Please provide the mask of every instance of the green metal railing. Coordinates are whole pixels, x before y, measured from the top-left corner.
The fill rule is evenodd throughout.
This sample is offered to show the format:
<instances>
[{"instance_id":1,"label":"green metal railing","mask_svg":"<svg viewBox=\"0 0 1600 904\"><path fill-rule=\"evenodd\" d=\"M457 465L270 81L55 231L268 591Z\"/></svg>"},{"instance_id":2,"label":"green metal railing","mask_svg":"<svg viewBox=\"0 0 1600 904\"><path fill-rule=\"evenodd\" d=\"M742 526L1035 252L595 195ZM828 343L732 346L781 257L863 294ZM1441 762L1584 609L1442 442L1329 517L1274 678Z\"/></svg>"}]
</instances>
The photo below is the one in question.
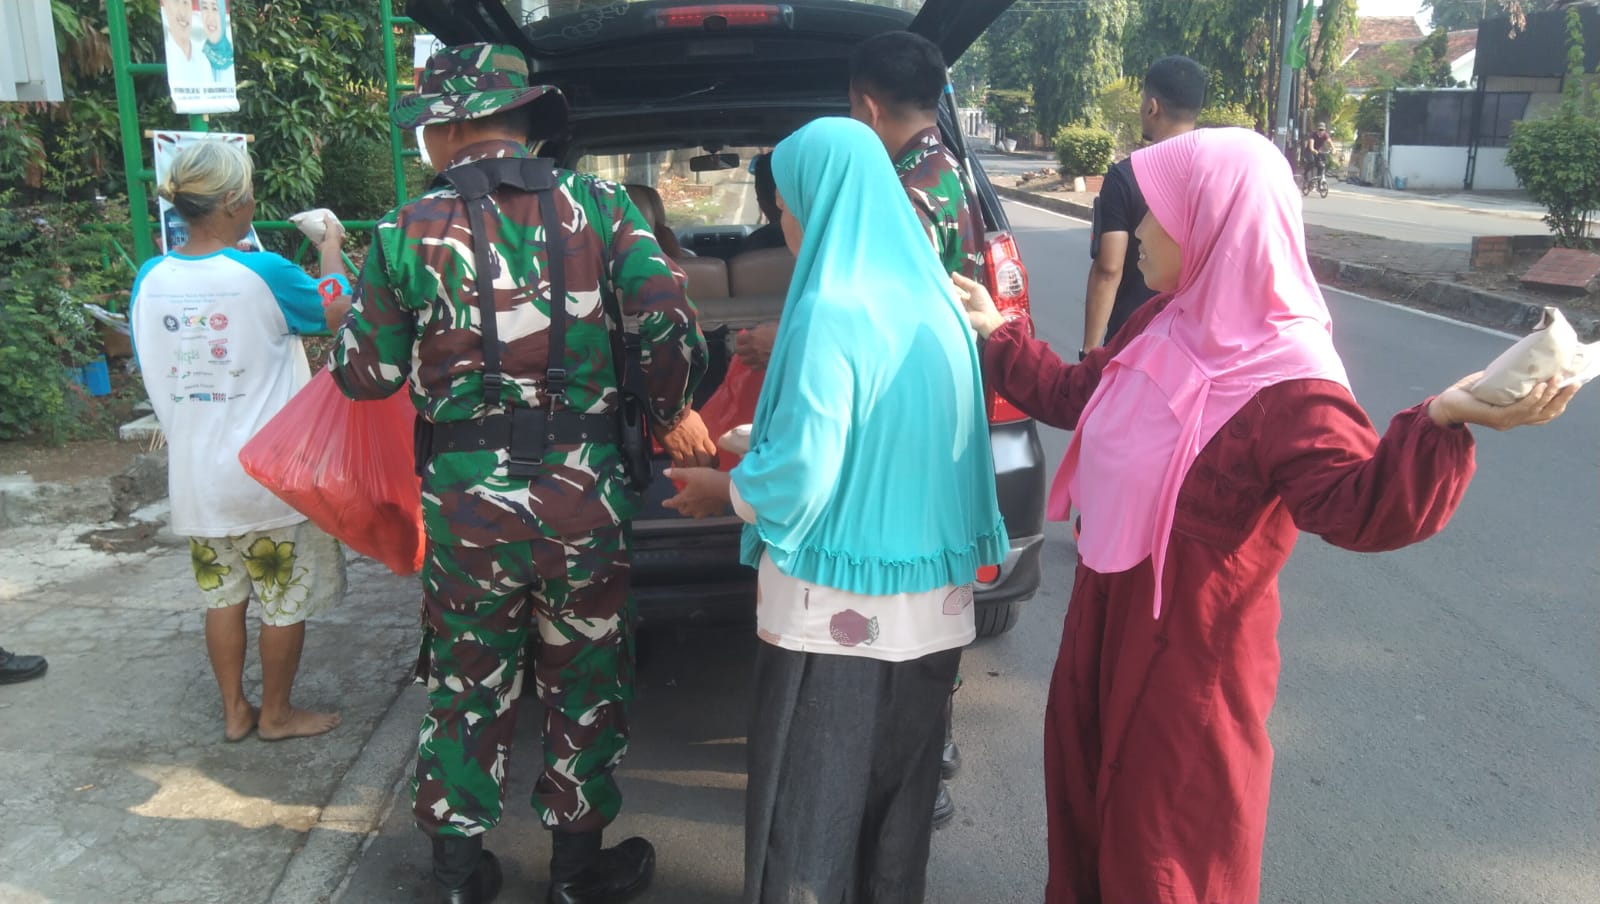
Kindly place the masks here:
<instances>
[{"instance_id":1,"label":"green metal railing","mask_svg":"<svg viewBox=\"0 0 1600 904\"><path fill-rule=\"evenodd\" d=\"M132 62L126 0L106 0L122 151L130 213L132 254L112 235L107 235L101 258L107 267L117 256L135 268L156 254L155 221L149 214L150 197L146 186L155 182L154 169L144 166L143 139L133 81L133 76L162 76L167 72L165 63ZM399 82L396 29L415 25L411 18L393 15L391 0L378 0L383 37L386 97L391 108L402 90L411 90L413 81ZM404 160L421 156L417 150L405 148L402 131L390 123L389 137L396 206L408 201ZM296 226L286 221L258 221L252 224L258 232L294 230ZM188 116L189 131L209 132L208 117L203 115ZM375 221L349 221L344 224L349 231L371 230ZM304 239L291 259L299 261L311 245ZM352 262L345 256L347 267Z\"/></svg>"}]
</instances>

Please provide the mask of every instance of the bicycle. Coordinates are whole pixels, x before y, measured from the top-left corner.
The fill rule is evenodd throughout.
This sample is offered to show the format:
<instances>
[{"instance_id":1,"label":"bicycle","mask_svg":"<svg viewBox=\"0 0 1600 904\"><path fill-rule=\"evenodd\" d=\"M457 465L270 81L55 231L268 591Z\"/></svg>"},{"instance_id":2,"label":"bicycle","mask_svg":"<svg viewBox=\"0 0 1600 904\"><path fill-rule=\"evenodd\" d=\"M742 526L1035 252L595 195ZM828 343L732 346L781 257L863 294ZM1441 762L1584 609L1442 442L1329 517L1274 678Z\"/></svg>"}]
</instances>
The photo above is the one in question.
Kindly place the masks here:
<instances>
[{"instance_id":1,"label":"bicycle","mask_svg":"<svg viewBox=\"0 0 1600 904\"><path fill-rule=\"evenodd\" d=\"M1329 155L1319 153L1302 168L1301 188L1303 196L1309 196L1312 191L1316 190L1321 198L1327 198L1329 194L1329 189L1326 176L1329 159Z\"/></svg>"}]
</instances>

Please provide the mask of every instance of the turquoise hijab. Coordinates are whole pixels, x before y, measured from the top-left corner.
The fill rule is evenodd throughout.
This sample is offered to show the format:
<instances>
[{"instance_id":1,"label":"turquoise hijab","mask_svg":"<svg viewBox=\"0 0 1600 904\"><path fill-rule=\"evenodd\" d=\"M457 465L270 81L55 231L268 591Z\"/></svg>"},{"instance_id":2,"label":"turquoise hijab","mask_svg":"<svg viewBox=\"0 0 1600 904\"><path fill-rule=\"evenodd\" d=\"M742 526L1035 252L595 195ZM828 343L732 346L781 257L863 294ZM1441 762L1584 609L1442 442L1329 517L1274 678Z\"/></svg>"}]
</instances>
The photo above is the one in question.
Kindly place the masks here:
<instances>
[{"instance_id":1,"label":"turquoise hijab","mask_svg":"<svg viewBox=\"0 0 1600 904\"><path fill-rule=\"evenodd\" d=\"M965 313L877 135L866 126L845 118L823 118L805 126L776 147L771 162L779 194L805 232L754 420L750 452L731 474L737 489L759 518L744 531L743 562L755 567L764 553L785 575L835 589L878 596L925 591L971 582L980 566L1001 563L1009 544L998 508L978 355Z\"/></svg>"}]
</instances>

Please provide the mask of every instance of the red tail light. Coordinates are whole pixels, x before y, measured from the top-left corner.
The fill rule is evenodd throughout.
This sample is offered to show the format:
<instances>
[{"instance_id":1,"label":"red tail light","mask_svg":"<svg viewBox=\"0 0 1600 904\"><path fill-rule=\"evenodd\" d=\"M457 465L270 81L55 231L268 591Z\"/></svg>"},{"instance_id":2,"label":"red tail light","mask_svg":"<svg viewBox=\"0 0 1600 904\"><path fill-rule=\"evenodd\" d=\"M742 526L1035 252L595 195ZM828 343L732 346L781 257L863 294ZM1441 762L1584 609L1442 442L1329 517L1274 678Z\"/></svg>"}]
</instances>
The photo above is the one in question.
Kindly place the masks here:
<instances>
[{"instance_id":1,"label":"red tail light","mask_svg":"<svg viewBox=\"0 0 1600 904\"><path fill-rule=\"evenodd\" d=\"M1033 333L1027 273L1021 262L1015 239L1009 232L1001 232L989 241L986 270L986 283L1001 312L1017 312L1025 319L1029 335ZM987 400L990 424L1014 423L1027 420L1028 416L1004 399L991 392Z\"/></svg>"},{"instance_id":2,"label":"red tail light","mask_svg":"<svg viewBox=\"0 0 1600 904\"><path fill-rule=\"evenodd\" d=\"M992 565L979 568L976 573L976 579L979 584L986 585L993 584L1000 576L1000 567Z\"/></svg>"},{"instance_id":3,"label":"red tail light","mask_svg":"<svg viewBox=\"0 0 1600 904\"><path fill-rule=\"evenodd\" d=\"M780 4L765 5L751 4L707 4L679 7L656 11L654 15L657 28L722 30L732 27L752 27L781 25L789 15L788 7Z\"/></svg>"}]
</instances>

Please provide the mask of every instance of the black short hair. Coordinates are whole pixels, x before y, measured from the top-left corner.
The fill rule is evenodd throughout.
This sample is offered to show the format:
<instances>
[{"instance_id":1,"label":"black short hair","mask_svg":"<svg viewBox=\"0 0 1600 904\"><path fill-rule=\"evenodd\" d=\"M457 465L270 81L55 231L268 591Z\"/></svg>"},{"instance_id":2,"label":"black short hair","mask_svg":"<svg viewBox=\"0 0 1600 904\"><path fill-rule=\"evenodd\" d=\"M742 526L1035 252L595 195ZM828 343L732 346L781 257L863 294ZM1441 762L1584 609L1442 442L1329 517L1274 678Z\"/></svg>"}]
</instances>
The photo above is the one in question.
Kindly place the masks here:
<instances>
[{"instance_id":1,"label":"black short hair","mask_svg":"<svg viewBox=\"0 0 1600 904\"><path fill-rule=\"evenodd\" d=\"M770 153L758 155L752 162L752 167L754 178L754 188L759 207L765 212L776 207L776 191L775 178L772 172Z\"/></svg>"},{"instance_id":2,"label":"black short hair","mask_svg":"<svg viewBox=\"0 0 1600 904\"><path fill-rule=\"evenodd\" d=\"M894 31L876 35L857 45L850 58L851 85L899 112L936 110L948 80L946 66L939 48L926 38L906 31Z\"/></svg>"},{"instance_id":3,"label":"black short hair","mask_svg":"<svg viewBox=\"0 0 1600 904\"><path fill-rule=\"evenodd\" d=\"M1163 111L1176 116L1191 119L1198 115L1204 105L1207 85L1207 76L1203 67L1192 59L1179 55L1164 57L1150 65L1145 76L1143 86L1145 95L1154 98L1160 102Z\"/></svg>"}]
</instances>

